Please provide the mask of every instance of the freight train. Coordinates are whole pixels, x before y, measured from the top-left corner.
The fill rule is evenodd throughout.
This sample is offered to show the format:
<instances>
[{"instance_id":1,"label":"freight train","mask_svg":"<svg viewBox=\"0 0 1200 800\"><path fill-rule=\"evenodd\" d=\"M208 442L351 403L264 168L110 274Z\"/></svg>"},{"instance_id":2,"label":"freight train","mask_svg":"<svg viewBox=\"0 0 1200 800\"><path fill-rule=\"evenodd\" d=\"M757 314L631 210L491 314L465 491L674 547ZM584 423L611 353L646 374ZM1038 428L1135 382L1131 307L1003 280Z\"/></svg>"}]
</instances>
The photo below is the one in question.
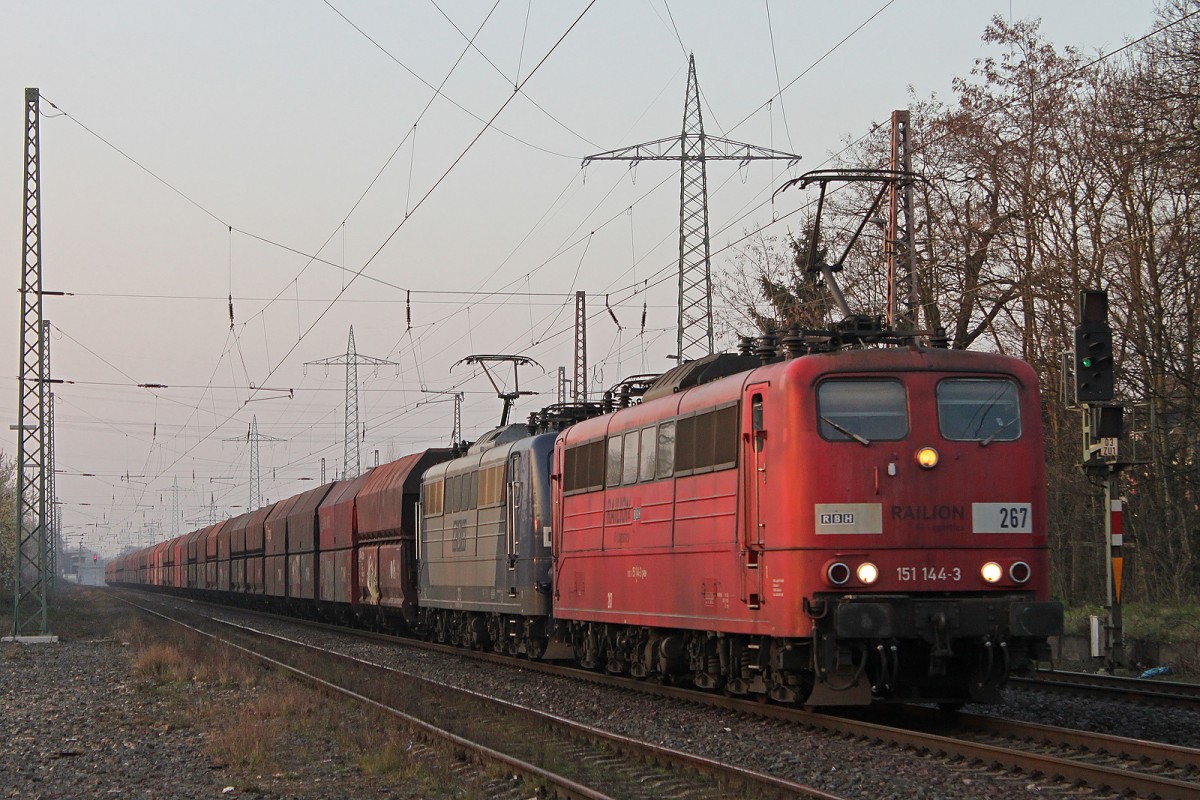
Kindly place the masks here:
<instances>
[{"instance_id":1,"label":"freight train","mask_svg":"<svg viewBox=\"0 0 1200 800\"><path fill-rule=\"evenodd\" d=\"M571 660L586 668L811 706L918 700L948 705L996 701L1007 677L1049 656L1047 638L1062 631L1062 607L1048 597L1046 490L1037 375L1023 361L999 355L956 351L910 339L884 347L840 347L838 340L888 339L888 333L859 319L813 344L812 336L765 337L752 346L682 364L655 380L626 385L602 404L551 407L525 424L503 425L465 449L430 449L116 559L107 565L107 582L359 624L529 659Z\"/></svg>"}]
</instances>

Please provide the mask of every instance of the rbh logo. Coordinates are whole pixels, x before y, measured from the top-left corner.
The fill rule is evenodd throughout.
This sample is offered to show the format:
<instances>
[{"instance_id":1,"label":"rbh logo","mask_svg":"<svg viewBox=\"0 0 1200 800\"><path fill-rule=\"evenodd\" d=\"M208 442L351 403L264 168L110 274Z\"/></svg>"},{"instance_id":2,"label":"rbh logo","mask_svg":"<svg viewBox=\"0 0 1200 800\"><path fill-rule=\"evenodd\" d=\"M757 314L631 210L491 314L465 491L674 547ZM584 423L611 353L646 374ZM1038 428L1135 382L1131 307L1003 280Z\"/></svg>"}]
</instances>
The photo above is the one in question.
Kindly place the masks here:
<instances>
[{"instance_id":1,"label":"rbh logo","mask_svg":"<svg viewBox=\"0 0 1200 800\"><path fill-rule=\"evenodd\" d=\"M852 513L829 513L820 515L820 524L825 525L842 524L853 525L855 521L855 515Z\"/></svg>"}]
</instances>

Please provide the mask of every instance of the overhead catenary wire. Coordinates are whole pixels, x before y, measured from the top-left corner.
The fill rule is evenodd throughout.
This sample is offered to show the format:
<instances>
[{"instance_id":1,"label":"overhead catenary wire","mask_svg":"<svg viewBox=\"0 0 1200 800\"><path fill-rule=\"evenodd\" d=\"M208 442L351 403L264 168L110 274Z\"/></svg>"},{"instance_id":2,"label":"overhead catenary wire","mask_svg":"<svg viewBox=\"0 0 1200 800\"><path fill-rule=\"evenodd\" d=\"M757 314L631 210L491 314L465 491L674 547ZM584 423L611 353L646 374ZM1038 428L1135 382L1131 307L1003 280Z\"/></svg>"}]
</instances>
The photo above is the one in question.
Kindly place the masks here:
<instances>
[{"instance_id":1,"label":"overhead catenary wire","mask_svg":"<svg viewBox=\"0 0 1200 800\"><path fill-rule=\"evenodd\" d=\"M80 126L99 139L126 158L150 174L157 180L170 188L177 193L202 210L211 217L225 225L227 229L235 229L235 227L226 223L219 217L177 189L118 148L114 146L109 142L101 137L89 128L75 120ZM511 100L511 96L502 105L471 142L438 180L421 198L413 209L414 210L422 204L437 188L445 178L461 160L464 155L468 152L486 131L493 128L493 124L495 120L508 104ZM578 23L592 6L594 2L588 4L546 54L521 82L522 87L536 73L549 57L554 52L569 33L575 28ZM370 264L378 255L395 234L399 230L400 226L397 227L365 264L355 274L347 284L347 288L358 278L364 274L366 269ZM339 298L341 297L335 297L318 318L318 321ZM314 322L308 329L301 334L298 341L303 339L305 335L312 330L316 323ZM294 352L295 346L285 355L283 360L286 360L289 355ZM242 231L244 233L268 241L263 237L259 237L254 234ZM219 430L223 422L217 425L214 430ZM232 418L231 414L225 421ZM273 374L274 370L273 368L269 374ZM193 444L193 448L189 448L188 452L196 446ZM201 437L202 441L208 437ZM212 435L212 431L207 435Z\"/></svg>"},{"instance_id":2,"label":"overhead catenary wire","mask_svg":"<svg viewBox=\"0 0 1200 800\"><path fill-rule=\"evenodd\" d=\"M267 382L283 363L287 361L301 343L328 313L359 276L367 270L411 217L411 212L399 222L351 277L344 288L334 297L309 325L298 339L286 352L274 368L270 369L260 383ZM412 210L414 214L442 184L483 136L518 93L514 93L503 101L492 116L445 169L441 175L413 206ZM591 0L521 82L522 86L533 78L592 7L596 0ZM230 414L201 440L206 439L215 433L226 422L232 419L235 414ZM166 468L169 469L179 462L180 456ZM246 400L253 397L256 390L252 390ZM183 454L190 453L199 442Z\"/></svg>"}]
</instances>

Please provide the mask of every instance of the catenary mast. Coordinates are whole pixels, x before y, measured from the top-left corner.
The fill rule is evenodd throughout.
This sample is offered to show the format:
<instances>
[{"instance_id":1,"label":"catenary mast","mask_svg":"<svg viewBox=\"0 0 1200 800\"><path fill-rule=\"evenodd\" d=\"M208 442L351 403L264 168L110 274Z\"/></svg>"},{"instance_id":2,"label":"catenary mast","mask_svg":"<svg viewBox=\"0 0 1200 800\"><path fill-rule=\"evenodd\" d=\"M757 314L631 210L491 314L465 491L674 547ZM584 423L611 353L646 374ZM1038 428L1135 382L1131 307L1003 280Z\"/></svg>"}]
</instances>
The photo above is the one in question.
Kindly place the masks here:
<instances>
[{"instance_id":1,"label":"catenary mast","mask_svg":"<svg viewBox=\"0 0 1200 800\"><path fill-rule=\"evenodd\" d=\"M644 161L680 161L680 205L677 357L680 363L712 354L714 347L712 308L709 227L706 180L706 162L714 160L731 160L744 163L756 160L800 160L800 156L705 134L694 57L689 54L689 70L682 131L679 136L639 144L585 157L583 162L614 160L635 162Z\"/></svg>"}]
</instances>

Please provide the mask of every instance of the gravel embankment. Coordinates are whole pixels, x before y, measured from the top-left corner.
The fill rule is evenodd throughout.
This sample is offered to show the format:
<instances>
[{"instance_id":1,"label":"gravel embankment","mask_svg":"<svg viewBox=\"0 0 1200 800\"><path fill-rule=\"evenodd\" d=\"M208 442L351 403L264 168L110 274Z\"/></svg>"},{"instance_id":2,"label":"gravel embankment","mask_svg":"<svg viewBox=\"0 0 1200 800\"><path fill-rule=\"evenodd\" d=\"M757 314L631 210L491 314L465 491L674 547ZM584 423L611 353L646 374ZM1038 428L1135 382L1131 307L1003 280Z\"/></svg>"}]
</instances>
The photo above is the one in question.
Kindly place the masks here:
<instances>
[{"instance_id":1,"label":"gravel embankment","mask_svg":"<svg viewBox=\"0 0 1200 800\"><path fill-rule=\"evenodd\" d=\"M1098 700L1030 689L1009 689L1002 704L969 710L1018 720L1200 749L1200 712L1157 705L1141 705L1128 702Z\"/></svg>"},{"instance_id":2,"label":"gravel embankment","mask_svg":"<svg viewBox=\"0 0 1200 800\"><path fill-rule=\"evenodd\" d=\"M219 796L226 783L222 768L207 756L205 733L170 722L179 715L173 698L138 688L131 677L129 653L114 642L81 640L39 645L4 644L0 650L0 738L6 745L0 749L0 796L31 799L42 798L139 797L210 798Z\"/></svg>"},{"instance_id":3,"label":"gravel embankment","mask_svg":"<svg viewBox=\"0 0 1200 800\"><path fill-rule=\"evenodd\" d=\"M179 638L178 630L149 618L131 622L131 609L96 590L67 589L52 616L52 630L62 638L58 644L0 644L0 798L46 800L259 798L263 800L316 800L326 798L448 798L469 796L469 791L447 779L447 767L410 754L412 742L405 734L383 730L359 707L330 700L318 693L267 673L246 656L214 653L210 645ZM150 675L137 663L146 648L168 641L167 653L183 653L179 664L166 660L168 670L197 670L192 678ZM5 633L11 630L11 618L0 618Z\"/></svg>"}]
</instances>

